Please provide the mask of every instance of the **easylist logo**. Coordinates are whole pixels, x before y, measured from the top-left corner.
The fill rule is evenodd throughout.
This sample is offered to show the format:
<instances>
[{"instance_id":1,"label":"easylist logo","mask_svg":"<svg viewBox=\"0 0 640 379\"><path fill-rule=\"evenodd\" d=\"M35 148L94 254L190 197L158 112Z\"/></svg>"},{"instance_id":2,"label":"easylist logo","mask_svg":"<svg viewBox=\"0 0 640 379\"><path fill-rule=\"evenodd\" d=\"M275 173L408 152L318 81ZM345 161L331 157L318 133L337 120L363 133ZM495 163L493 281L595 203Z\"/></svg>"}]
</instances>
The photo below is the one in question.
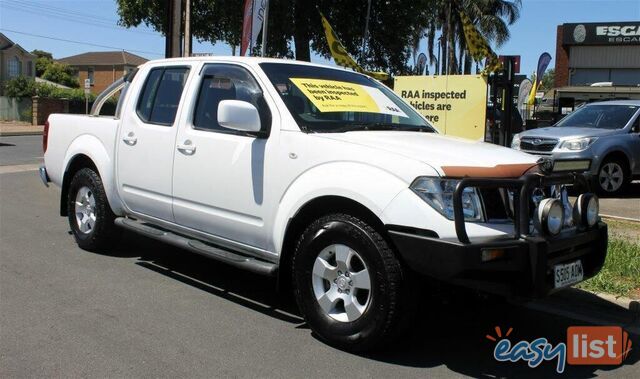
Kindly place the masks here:
<instances>
[{"instance_id":1,"label":"easylist logo","mask_svg":"<svg viewBox=\"0 0 640 379\"><path fill-rule=\"evenodd\" d=\"M601 26L596 26L596 35L600 37L607 37L609 42L621 42L625 43L634 42L640 42L640 25L628 25L624 26L614 25L606 25Z\"/></svg>"}]
</instances>

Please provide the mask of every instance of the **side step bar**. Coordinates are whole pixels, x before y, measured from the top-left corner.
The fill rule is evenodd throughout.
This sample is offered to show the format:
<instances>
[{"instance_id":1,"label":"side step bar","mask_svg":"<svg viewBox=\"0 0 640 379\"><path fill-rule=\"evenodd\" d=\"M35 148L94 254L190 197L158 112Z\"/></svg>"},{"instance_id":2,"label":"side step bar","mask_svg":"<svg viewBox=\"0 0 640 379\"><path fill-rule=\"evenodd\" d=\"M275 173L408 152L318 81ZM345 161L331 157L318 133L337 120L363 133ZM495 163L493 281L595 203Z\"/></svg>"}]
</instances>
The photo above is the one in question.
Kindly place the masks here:
<instances>
[{"instance_id":1,"label":"side step bar","mask_svg":"<svg viewBox=\"0 0 640 379\"><path fill-rule=\"evenodd\" d=\"M149 224L123 217L119 217L115 219L115 224L123 228L146 236L199 254L255 273L270 276L274 276L278 268L277 264L264 261L221 248L159 228Z\"/></svg>"}]
</instances>

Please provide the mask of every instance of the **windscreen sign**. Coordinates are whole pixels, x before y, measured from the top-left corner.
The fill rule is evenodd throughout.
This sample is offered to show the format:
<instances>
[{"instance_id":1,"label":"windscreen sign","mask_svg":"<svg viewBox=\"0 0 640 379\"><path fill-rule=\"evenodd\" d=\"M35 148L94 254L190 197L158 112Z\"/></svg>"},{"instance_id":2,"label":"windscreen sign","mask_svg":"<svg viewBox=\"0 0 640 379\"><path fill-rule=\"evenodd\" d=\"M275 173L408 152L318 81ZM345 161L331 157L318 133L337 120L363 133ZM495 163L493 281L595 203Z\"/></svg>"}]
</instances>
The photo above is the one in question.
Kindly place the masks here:
<instances>
[{"instance_id":1,"label":"windscreen sign","mask_svg":"<svg viewBox=\"0 0 640 379\"><path fill-rule=\"evenodd\" d=\"M408 117L394 102L385 95L379 89L363 85L340 81L304 78L291 78L291 80L296 86L312 103L320 112L362 112L386 114L394 116L404 117Z\"/></svg>"}]
</instances>

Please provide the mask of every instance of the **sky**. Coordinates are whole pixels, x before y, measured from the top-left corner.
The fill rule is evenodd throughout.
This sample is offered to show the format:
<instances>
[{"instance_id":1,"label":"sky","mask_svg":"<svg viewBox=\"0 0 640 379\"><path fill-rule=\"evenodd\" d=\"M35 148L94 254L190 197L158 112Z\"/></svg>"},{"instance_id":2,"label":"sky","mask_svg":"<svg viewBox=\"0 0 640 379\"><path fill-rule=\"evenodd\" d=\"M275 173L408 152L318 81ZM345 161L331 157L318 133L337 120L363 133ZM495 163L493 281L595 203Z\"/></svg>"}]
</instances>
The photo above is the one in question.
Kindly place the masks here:
<instances>
[{"instance_id":1,"label":"sky","mask_svg":"<svg viewBox=\"0 0 640 379\"><path fill-rule=\"evenodd\" d=\"M126 50L149 59L163 58L164 54L164 37L145 26L129 29L122 28L117 25L118 16L115 0L0 0L0 31L27 50L39 49L51 52L56 59L89 51ZM528 74L534 71L541 53L548 52L555 58L556 26L564 23L616 21L640 21L640 0L522 0L521 18L510 28L511 37L507 44L493 49L500 55L521 55L521 73ZM199 43L194 41L193 51L199 53L212 53L216 55L231 55L231 48L224 44ZM311 61L334 64L315 55ZM421 44L422 52L426 44ZM554 65L553 59L549 67Z\"/></svg>"}]
</instances>

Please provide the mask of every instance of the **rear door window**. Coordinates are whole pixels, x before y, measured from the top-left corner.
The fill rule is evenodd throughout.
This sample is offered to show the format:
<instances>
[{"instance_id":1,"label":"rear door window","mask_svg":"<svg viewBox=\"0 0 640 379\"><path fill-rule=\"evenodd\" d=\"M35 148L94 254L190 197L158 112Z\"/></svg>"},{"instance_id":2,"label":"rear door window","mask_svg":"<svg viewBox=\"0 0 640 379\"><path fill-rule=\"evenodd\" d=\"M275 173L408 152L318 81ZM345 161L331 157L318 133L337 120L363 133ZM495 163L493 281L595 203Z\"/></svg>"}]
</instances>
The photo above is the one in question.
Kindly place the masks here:
<instances>
[{"instance_id":1,"label":"rear door window","mask_svg":"<svg viewBox=\"0 0 640 379\"><path fill-rule=\"evenodd\" d=\"M163 68L155 68L150 71L148 75L137 106L137 113L141 120L147 123L169 126L173 125L186 79L189 69L185 67L165 67Z\"/></svg>"}]
</instances>

